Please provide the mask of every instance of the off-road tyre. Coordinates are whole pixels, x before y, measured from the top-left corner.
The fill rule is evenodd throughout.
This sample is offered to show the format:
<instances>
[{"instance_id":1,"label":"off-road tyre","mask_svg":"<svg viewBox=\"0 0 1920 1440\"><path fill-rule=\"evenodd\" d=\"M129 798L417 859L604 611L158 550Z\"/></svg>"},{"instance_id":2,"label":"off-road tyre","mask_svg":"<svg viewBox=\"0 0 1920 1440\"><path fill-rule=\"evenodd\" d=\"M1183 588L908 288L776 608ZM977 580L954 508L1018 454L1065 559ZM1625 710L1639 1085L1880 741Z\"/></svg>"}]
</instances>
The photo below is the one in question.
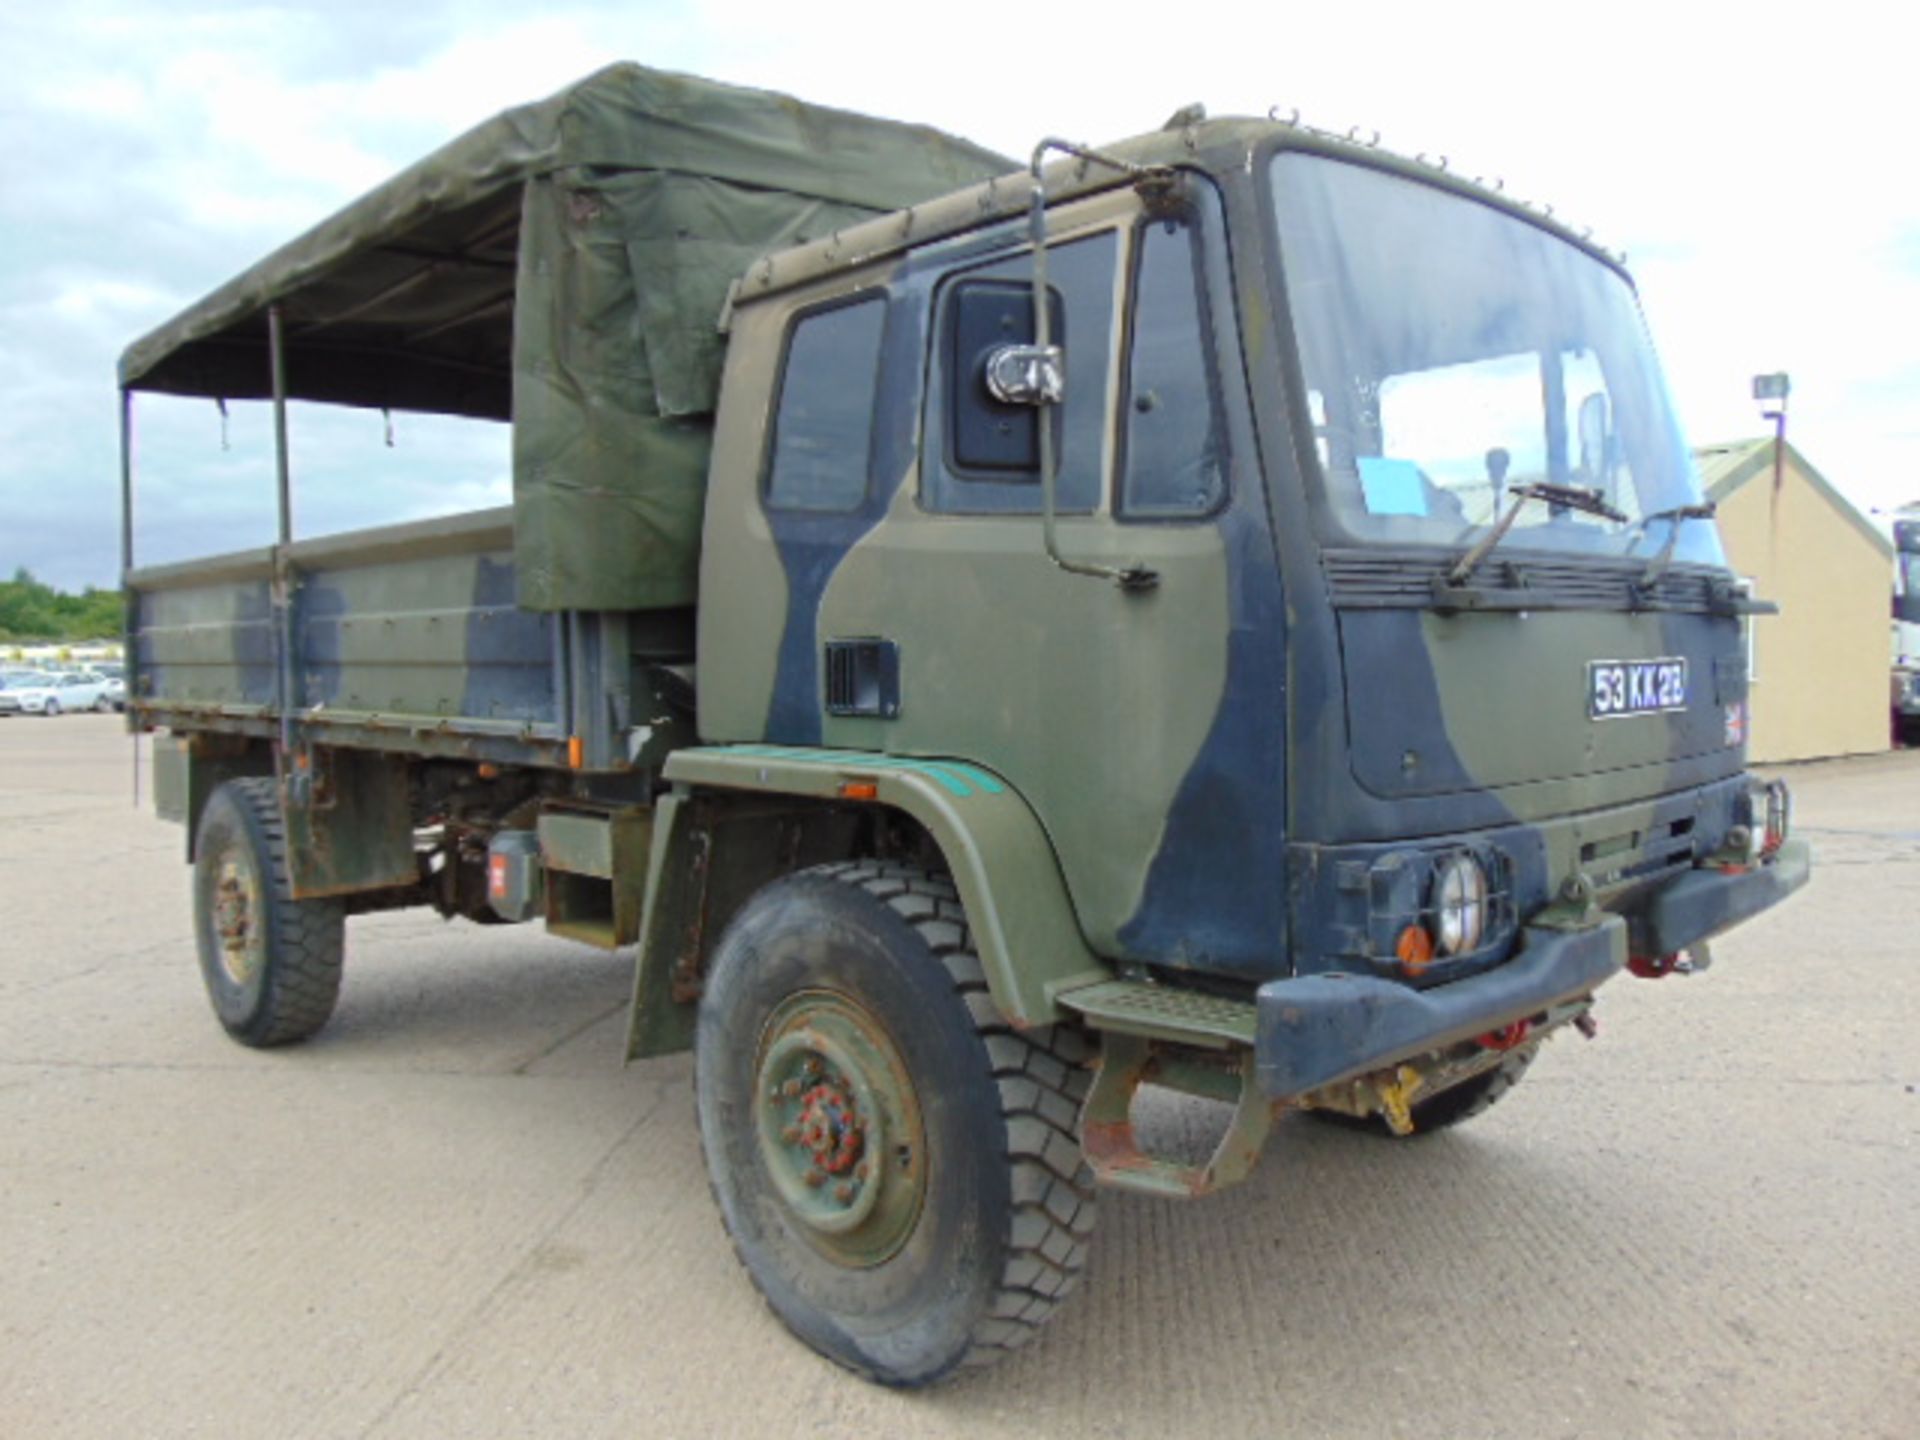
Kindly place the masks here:
<instances>
[{"instance_id":1,"label":"off-road tyre","mask_svg":"<svg viewBox=\"0 0 1920 1440\"><path fill-rule=\"evenodd\" d=\"M1316 1109L1305 1112L1317 1120L1341 1128L1394 1139L1413 1139L1461 1124L1485 1112L1513 1089L1531 1065L1539 1049L1537 1044L1514 1050L1492 1068L1460 1084L1409 1107L1415 1130L1407 1136L1397 1135L1379 1114L1361 1117L1329 1109Z\"/></svg>"},{"instance_id":2,"label":"off-road tyre","mask_svg":"<svg viewBox=\"0 0 1920 1440\"><path fill-rule=\"evenodd\" d=\"M321 1029L332 1014L340 988L344 945L344 909L337 899L293 900L285 827L274 780L244 777L223 783L208 801L197 829L193 885L196 939L202 975L213 1010L228 1034L243 1044L261 1049L301 1041Z\"/></svg>"},{"instance_id":3,"label":"off-road tyre","mask_svg":"<svg viewBox=\"0 0 1920 1440\"><path fill-rule=\"evenodd\" d=\"M946 878L893 863L861 861L830 864L785 877L758 892L736 914L715 948L700 1004L694 1073L696 1105L712 1195L738 1257L773 1312L803 1343L864 1377L891 1386L926 1386L964 1365L988 1364L1030 1341L1080 1279L1095 1218L1093 1182L1076 1136L1092 1047L1067 1025L1014 1032L992 1002L956 891ZM786 1115L780 1055L823 1031L837 1031L871 1060L848 1067L910 1098L872 1107L886 1116L879 1181L870 1212L844 1234L825 1235L808 1212L830 1211L851 1186L834 1178L796 1204L793 1166L811 1164L797 1123L774 1135ZM851 1052L828 1037L823 1075L846 1093L854 1088L833 1057ZM907 1113L919 1116L918 1158L900 1151ZM868 1021L892 1048L862 1040Z\"/></svg>"}]
</instances>

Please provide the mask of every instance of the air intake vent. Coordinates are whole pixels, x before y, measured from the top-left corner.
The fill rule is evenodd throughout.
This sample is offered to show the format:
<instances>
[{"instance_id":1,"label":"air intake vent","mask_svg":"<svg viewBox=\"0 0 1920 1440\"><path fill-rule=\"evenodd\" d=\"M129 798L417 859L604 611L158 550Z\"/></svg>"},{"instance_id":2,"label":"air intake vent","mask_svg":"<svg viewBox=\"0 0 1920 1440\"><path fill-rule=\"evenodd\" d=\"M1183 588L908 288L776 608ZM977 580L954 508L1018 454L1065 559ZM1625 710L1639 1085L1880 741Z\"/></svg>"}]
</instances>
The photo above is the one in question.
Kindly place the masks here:
<instances>
[{"instance_id":1,"label":"air intake vent","mask_svg":"<svg viewBox=\"0 0 1920 1440\"><path fill-rule=\"evenodd\" d=\"M1521 555L1496 551L1473 584L1498 592L1520 589L1543 609L1621 610L1630 604L1629 585L1644 572L1645 562L1601 557L1561 560L1532 553ZM1328 550L1323 557L1332 603L1342 609L1428 608L1432 603L1434 583L1443 577L1456 557L1381 550ZM1712 613L1712 573L1675 565L1645 595L1645 603L1684 613Z\"/></svg>"},{"instance_id":2,"label":"air intake vent","mask_svg":"<svg viewBox=\"0 0 1920 1440\"><path fill-rule=\"evenodd\" d=\"M889 639L867 638L827 641L825 649L826 712L839 716L895 718L900 714L898 645Z\"/></svg>"}]
</instances>

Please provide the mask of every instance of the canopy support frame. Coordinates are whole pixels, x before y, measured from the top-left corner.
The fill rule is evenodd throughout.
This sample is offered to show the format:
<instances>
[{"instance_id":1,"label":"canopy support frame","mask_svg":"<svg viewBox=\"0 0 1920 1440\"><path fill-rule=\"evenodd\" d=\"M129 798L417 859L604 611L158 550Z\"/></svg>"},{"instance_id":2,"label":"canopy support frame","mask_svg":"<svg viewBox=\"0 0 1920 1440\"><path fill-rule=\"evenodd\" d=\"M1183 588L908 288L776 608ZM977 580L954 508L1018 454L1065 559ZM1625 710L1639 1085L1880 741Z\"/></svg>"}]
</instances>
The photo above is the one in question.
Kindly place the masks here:
<instances>
[{"instance_id":1,"label":"canopy support frame","mask_svg":"<svg viewBox=\"0 0 1920 1440\"><path fill-rule=\"evenodd\" d=\"M282 307L276 302L267 306L268 338L274 431L278 542L274 548L272 591L276 659L275 684L279 723L276 769L285 796L289 767L294 765L295 634L294 629L295 578L289 551L293 537L288 396Z\"/></svg>"}]
</instances>

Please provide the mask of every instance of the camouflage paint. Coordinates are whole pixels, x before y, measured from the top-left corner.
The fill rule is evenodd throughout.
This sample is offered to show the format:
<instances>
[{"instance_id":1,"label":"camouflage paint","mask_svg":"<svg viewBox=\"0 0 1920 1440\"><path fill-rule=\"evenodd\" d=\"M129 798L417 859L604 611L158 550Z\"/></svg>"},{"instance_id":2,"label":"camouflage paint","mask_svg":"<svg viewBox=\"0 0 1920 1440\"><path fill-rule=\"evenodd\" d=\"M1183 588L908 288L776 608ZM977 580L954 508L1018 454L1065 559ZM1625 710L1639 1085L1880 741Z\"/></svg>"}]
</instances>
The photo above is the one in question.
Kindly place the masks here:
<instances>
[{"instance_id":1,"label":"camouflage paint","mask_svg":"<svg viewBox=\"0 0 1920 1440\"><path fill-rule=\"evenodd\" d=\"M557 734L562 721L552 621L516 606L509 511L495 511L422 525L405 525L297 543L287 548L294 572L294 647L300 718L326 729L345 724L452 727L513 734L537 726ZM129 581L135 600L134 649L141 707L154 714L210 709L258 714L273 707L275 638L269 600L272 552L263 550L209 562L134 572Z\"/></svg>"},{"instance_id":2,"label":"camouflage paint","mask_svg":"<svg viewBox=\"0 0 1920 1440\"><path fill-rule=\"evenodd\" d=\"M901 810L925 826L949 862L993 1000L1010 1023L1021 1027L1051 1023L1062 1016L1057 1000L1063 992L1107 979L1109 972L1080 940L1052 841L1019 793L965 764L886 760L863 754L748 745L687 747L667 760L664 778L680 787L804 797L845 805L842 787L851 781L875 786L872 803ZM655 852L662 862L650 873L645 936L636 975L636 1005L653 1005L645 1020L636 1013L629 1053L643 1053L648 1034L670 1024L660 1000L683 943L653 909L670 865L677 872L692 868L687 839L677 801L656 818Z\"/></svg>"},{"instance_id":3,"label":"camouflage paint","mask_svg":"<svg viewBox=\"0 0 1920 1440\"><path fill-rule=\"evenodd\" d=\"M851 513L763 510L787 580L786 620L778 649L765 732L769 739L801 745L820 744L823 716L819 668L822 651L817 632L817 613L827 585L851 549L882 520L914 463L915 409L924 357L925 313L920 297L907 292L889 300L875 395L875 419L868 490L862 504Z\"/></svg>"},{"instance_id":4,"label":"camouflage paint","mask_svg":"<svg viewBox=\"0 0 1920 1440\"><path fill-rule=\"evenodd\" d=\"M553 641L547 618L516 607L512 550L491 553L390 560L376 564L344 564L302 571L296 595L296 626L302 706L376 714L557 723L560 718L553 666Z\"/></svg>"},{"instance_id":5,"label":"camouflage paint","mask_svg":"<svg viewBox=\"0 0 1920 1440\"><path fill-rule=\"evenodd\" d=\"M963 756L993 770L1029 800L1055 845L1083 935L1100 955L1261 978L1342 964L1338 896L1320 886L1344 856L1364 864L1412 838L1430 855L1467 841L1499 850L1525 908L1548 904L1564 881L1655 862L1695 863L1718 847L1735 817L1743 753L1724 739L1724 708L1745 698L1727 666L1738 628L1704 601L1706 571L1676 565L1649 609L1632 610L1627 587L1639 564L1613 564L1610 593L1488 613L1443 613L1425 581L1399 598L1356 592L1323 563L1290 332L1255 154L1278 143L1334 153L1469 194L1462 182L1288 127L1221 122L1118 146L1130 160L1199 165L1219 184L1233 237L1231 278L1209 277L1227 319L1222 370L1251 384L1250 425L1235 414L1233 503L1204 526L1122 524L1108 511L1061 518L1062 550L1079 558L1146 564L1162 573L1160 589L1142 598L1053 570L1039 554L1037 517L928 514L918 451L933 453L940 357L921 359L940 281L983 257L1021 249L1018 226L988 227L860 264L844 256L886 248L879 225L771 262L737 306L705 536L707 591L729 599L701 610L702 732L713 740L790 739L903 754ZM785 329L794 312L873 286L886 287L892 314L877 410L875 483L858 518L801 540L785 517L767 518L757 494ZM823 716L818 657L826 639L873 635L900 645L902 714L893 721ZM1686 655L1692 696L1687 712L1596 723L1586 718L1586 660ZM1139 216L1131 190L1112 188L1055 206L1048 221L1054 244ZM1117 339L1107 403L1122 401ZM1632 876L1601 889L1625 903L1635 888ZM1498 964L1505 951L1462 957L1470 968ZM1247 398L1236 379L1224 387L1237 411ZM1498 564L1474 583L1500 588ZM1430 552L1404 563L1445 568ZM1587 846L1628 858L1601 864Z\"/></svg>"},{"instance_id":6,"label":"camouflage paint","mask_svg":"<svg viewBox=\"0 0 1920 1440\"><path fill-rule=\"evenodd\" d=\"M1020 186L986 185L755 264L733 312L705 518L698 647L701 738L735 747L680 749L665 770L676 783L830 799L846 772L876 776L883 799L923 818L961 872L969 906L1003 929L993 966L996 999L1017 1019L1050 1017L1056 981L1102 974L1092 957L1196 968L1251 981L1383 961L1371 908L1355 911L1347 881L1387 862L1467 846L1504 858L1515 921L1550 907L1575 878L1635 919L1659 876L1714 863L1745 802L1741 750L1715 728L1744 693L1728 668L1738 628L1706 598L1708 574L1677 565L1651 610L1631 610L1620 565L1618 597L1557 600L1545 586L1536 610L1446 613L1418 573L1446 557L1382 555L1418 583L1390 594L1349 582L1321 541L1304 409L1258 155L1279 143L1340 155L1466 194L1464 183L1288 127L1229 121L1190 127L1118 146L1131 160L1185 165L1212 177L1226 224L1209 226L1208 281L1232 462L1227 504L1200 520L1138 523L1100 508L1059 521L1065 554L1156 570L1159 587L1137 595L1048 565L1034 514L933 514L923 504L922 448L936 454L941 359L927 360L940 284L1023 250ZM564 744L566 721L626 695L617 663L571 697L557 660L561 636L513 610L509 543L498 517L295 546L306 726L361 725L360 738L424 755L506 734ZM872 291L888 300L866 500L851 515L768 515L759 494L786 333L797 312ZM141 669L154 688L150 716L224 703L257 716L273 698L264 555L138 577ZM1096 468L1110 494L1124 385L1125 298L1143 202L1127 186L1062 165L1049 230L1054 243L1111 233L1117 253L1113 324L1096 390L1109 422ZM1685 654L1693 670L1693 710L1595 725L1584 716L1585 661ZM890 721L823 714L819 654L826 639L881 635L900 646L903 712ZM1700 868L1677 927L1742 913L1732 882ZM1499 965L1512 935L1427 980ZM1474 583L1491 592L1513 584L1495 562ZM975 823L986 814L1023 816L1012 832ZM650 885L674 857L656 849Z\"/></svg>"},{"instance_id":7,"label":"camouflage paint","mask_svg":"<svg viewBox=\"0 0 1920 1440\"><path fill-rule=\"evenodd\" d=\"M912 754L963 754L1004 777L1036 808L1060 855L1084 934L1104 954L1269 972L1284 949L1283 712L1281 603L1244 393L1229 382L1230 503L1209 521L1122 522L1108 511L1061 520L1067 553L1149 564L1163 576L1156 592L1139 597L1057 571L1038 556L1038 516L929 514L919 490L923 423L940 398L926 393L924 351L936 287L949 276L1023 248L1016 226L910 256L772 306L744 305L735 315L735 357L727 393L763 397L774 384L787 315L864 285L885 284L893 299L876 414L874 484L858 516L792 519L763 509L744 477L761 473L765 417L725 411L720 433L739 437L738 456L717 459L706 542L710 577L764 575L764 533L786 561L787 593L703 613L702 654L764 653L778 615L780 657L771 694L753 684L758 662L722 663L719 686L702 685L702 730L711 738L823 738L827 744ZM817 660L825 638L873 634L901 643L903 715L892 721L823 716ZM1056 244L1108 232L1120 240L1116 290L1123 295L1141 202L1125 188L1059 211L1049 222ZM1200 189L1220 374L1244 373L1230 342L1237 329L1217 201ZM1121 383L1123 331L1087 339L1108 356L1102 383L1109 409ZM798 567L789 527L829 534L839 525L840 546L812 548ZM835 565L823 586L813 565Z\"/></svg>"},{"instance_id":8,"label":"camouflage paint","mask_svg":"<svg viewBox=\"0 0 1920 1440\"><path fill-rule=\"evenodd\" d=\"M209 566L204 578L189 579L175 573L137 572L129 579L133 592L131 651L140 691L128 701L161 697L198 706L265 708L274 701L274 640L269 578L271 563L264 553L234 558L224 571Z\"/></svg>"}]
</instances>

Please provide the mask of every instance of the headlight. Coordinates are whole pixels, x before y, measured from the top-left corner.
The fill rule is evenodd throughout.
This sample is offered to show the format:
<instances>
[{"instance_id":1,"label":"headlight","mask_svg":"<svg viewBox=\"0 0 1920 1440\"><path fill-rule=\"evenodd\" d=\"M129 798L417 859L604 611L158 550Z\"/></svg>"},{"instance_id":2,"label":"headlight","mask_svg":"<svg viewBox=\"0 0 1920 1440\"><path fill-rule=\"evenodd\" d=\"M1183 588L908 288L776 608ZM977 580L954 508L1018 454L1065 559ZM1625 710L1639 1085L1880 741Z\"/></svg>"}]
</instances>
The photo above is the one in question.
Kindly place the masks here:
<instances>
[{"instance_id":1,"label":"headlight","mask_svg":"<svg viewBox=\"0 0 1920 1440\"><path fill-rule=\"evenodd\" d=\"M1488 885L1484 869L1475 857L1460 851L1443 861L1436 868L1434 884L1434 905L1437 947L1442 955L1456 956L1476 950L1485 938L1488 916Z\"/></svg>"}]
</instances>

